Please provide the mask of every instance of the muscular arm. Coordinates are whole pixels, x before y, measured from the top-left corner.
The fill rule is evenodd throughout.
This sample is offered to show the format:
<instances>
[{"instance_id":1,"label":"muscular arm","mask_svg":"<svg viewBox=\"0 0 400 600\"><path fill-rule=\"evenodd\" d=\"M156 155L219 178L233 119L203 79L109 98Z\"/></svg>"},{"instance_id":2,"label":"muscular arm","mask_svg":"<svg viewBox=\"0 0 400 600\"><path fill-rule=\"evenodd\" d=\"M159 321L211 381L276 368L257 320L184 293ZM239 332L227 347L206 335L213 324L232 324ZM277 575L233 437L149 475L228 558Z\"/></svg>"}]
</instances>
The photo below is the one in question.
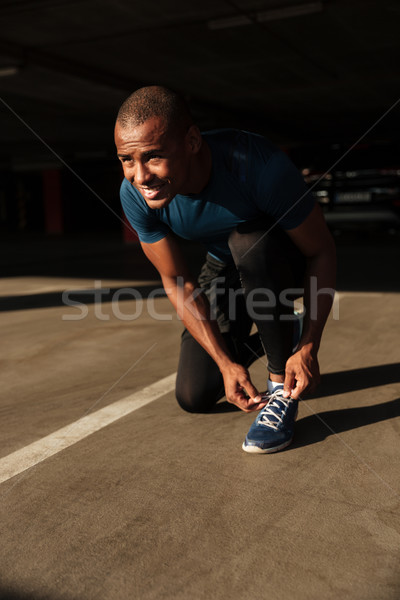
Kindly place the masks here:
<instances>
[{"instance_id":1,"label":"muscular arm","mask_svg":"<svg viewBox=\"0 0 400 600\"><path fill-rule=\"evenodd\" d=\"M141 243L143 251L159 272L167 295L187 329L215 361L223 375L227 399L246 412L259 409L266 404L259 402L258 392L251 382L248 372L244 367L234 362L216 323L209 318L209 305L206 296L200 292L188 269L178 244L172 236L168 236L157 242L152 244ZM245 397L244 390L250 398Z\"/></svg>"},{"instance_id":2,"label":"muscular arm","mask_svg":"<svg viewBox=\"0 0 400 600\"><path fill-rule=\"evenodd\" d=\"M307 259L304 299L305 313L303 333L297 351L288 361L286 366L285 391L291 393L292 397L297 398L303 391L313 391L318 383L320 378L317 356L323 330L332 305L336 280L336 255L335 246L331 235L327 227L320 208L317 204L311 213L301 225L287 232L290 237Z\"/></svg>"}]
</instances>

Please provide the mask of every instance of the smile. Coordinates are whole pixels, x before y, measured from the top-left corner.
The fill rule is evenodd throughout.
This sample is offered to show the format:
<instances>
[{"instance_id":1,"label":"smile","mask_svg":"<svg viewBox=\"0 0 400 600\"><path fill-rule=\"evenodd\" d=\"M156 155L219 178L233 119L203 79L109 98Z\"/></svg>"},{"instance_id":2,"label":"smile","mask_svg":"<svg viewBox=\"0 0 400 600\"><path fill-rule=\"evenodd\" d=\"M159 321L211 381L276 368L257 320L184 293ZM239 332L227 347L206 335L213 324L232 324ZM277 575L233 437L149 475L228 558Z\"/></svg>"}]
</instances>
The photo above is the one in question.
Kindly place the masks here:
<instances>
[{"instance_id":1,"label":"smile","mask_svg":"<svg viewBox=\"0 0 400 600\"><path fill-rule=\"evenodd\" d=\"M139 189L140 191L146 198L151 199L155 197L158 193L165 185L164 182L163 184L155 186L148 187L144 187L140 186Z\"/></svg>"}]
</instances>

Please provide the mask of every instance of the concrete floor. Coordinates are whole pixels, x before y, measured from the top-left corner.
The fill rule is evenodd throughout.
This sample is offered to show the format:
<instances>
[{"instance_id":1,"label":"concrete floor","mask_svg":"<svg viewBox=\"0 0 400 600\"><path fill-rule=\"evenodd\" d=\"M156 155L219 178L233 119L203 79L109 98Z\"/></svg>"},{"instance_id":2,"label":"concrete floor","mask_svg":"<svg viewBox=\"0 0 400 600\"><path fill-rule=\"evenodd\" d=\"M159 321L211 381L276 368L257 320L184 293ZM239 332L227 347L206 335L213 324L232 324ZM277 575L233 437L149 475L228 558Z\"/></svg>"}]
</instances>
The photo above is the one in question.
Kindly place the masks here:
<instances>
[{"instance_id":1,"label":"concrete floor","mask_svg":"<svg viewBox=\"0 0 400 600\"><path fill-rule=\"evenodd\" d=\"M339 319L329 318L319 358L324 379L317 393L300 404L295 443L276 455L247 455L240 446L253 418L222 402L213 414L189 415L180 410L171 392L1 484L0 599L70 600L113 599L157 600L251 598L286 600L348 599L355 600L397 600L400 596L400 481L400 403L399 284L392 272L400 257L397 242L381 243L376 248L347 240L340 242ZM145 294L159 286L156 275L136 250L113 243L31 240L29 254L23 251L25 242L4 242L1 261L8 264L1 282L0 315L2 338L0 357L2 367L0 472L3 458L69 424L152 384L176 370L181 325L167 299L158 297L153 307L164 320L153 320L147 306L126 298L117 304L121 314L138 317L122 321L110 302L115 291L132 283ZM87 290L73 297L89 303L85 319L66 320L81 313L79 308L62 304L62 290ZM264 387L266 367L261 359L251 369L255 384ZM101 314L93 302L95 279L110 290L102 296Z\"/></svg>"}]
</instances>

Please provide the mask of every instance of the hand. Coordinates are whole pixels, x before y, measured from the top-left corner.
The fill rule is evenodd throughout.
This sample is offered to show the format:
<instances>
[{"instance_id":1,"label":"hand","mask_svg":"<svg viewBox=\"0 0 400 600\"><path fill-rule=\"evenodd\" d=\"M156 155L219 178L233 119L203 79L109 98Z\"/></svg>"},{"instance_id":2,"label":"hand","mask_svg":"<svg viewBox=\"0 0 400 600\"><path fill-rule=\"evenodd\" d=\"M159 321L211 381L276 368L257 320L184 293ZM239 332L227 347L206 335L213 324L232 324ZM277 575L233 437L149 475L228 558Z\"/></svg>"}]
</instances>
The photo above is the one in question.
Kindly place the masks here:
<instances>
[{"instance_id":1,"label":"hand","mask_svg":"<svg viewBox=\"0 0 400 600\"><path fill-rule=\"evenodd\" d=\"M320 381L320 372L316 352L312 350L311 345L305 345L291 356L286 363L284 389L284 396L298 399L303 392L309 393L315 390Z\"/></svg>"},{"instance_id":2,"label":"hand","mask_svg":"<svg viewBox=\"0 0 400 600\"><path fill-rule=\"evenodd\" d=\"M249 374L246 368L236 363L230 363L229 366L221 371L223 376L227 401L239 407L243 412L250 412L259 410L265 406L267 402L262 400L261 396L250 380Z\"/></svg>"}]
</instances>

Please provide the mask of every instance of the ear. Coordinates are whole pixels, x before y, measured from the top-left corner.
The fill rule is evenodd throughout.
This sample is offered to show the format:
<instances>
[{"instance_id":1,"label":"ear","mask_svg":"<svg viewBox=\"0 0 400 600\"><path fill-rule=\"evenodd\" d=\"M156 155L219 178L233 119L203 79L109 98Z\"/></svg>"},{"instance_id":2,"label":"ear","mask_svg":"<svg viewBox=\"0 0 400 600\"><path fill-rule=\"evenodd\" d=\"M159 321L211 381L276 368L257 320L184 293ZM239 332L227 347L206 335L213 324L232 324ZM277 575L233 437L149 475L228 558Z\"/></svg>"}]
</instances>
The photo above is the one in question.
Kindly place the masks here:
<instances>
[{"instance_id":1,"label":"ear","mask_svg":"<svg viewBox=\"0 0 400 600\"><path fill-rule=\"evenodd\" d=\"M192 124L189 128L186 134L186 142L191 153L195 154L199 152L202 144L202 138L201 133L197 125Z\"/></svg>"}]
</instances>

